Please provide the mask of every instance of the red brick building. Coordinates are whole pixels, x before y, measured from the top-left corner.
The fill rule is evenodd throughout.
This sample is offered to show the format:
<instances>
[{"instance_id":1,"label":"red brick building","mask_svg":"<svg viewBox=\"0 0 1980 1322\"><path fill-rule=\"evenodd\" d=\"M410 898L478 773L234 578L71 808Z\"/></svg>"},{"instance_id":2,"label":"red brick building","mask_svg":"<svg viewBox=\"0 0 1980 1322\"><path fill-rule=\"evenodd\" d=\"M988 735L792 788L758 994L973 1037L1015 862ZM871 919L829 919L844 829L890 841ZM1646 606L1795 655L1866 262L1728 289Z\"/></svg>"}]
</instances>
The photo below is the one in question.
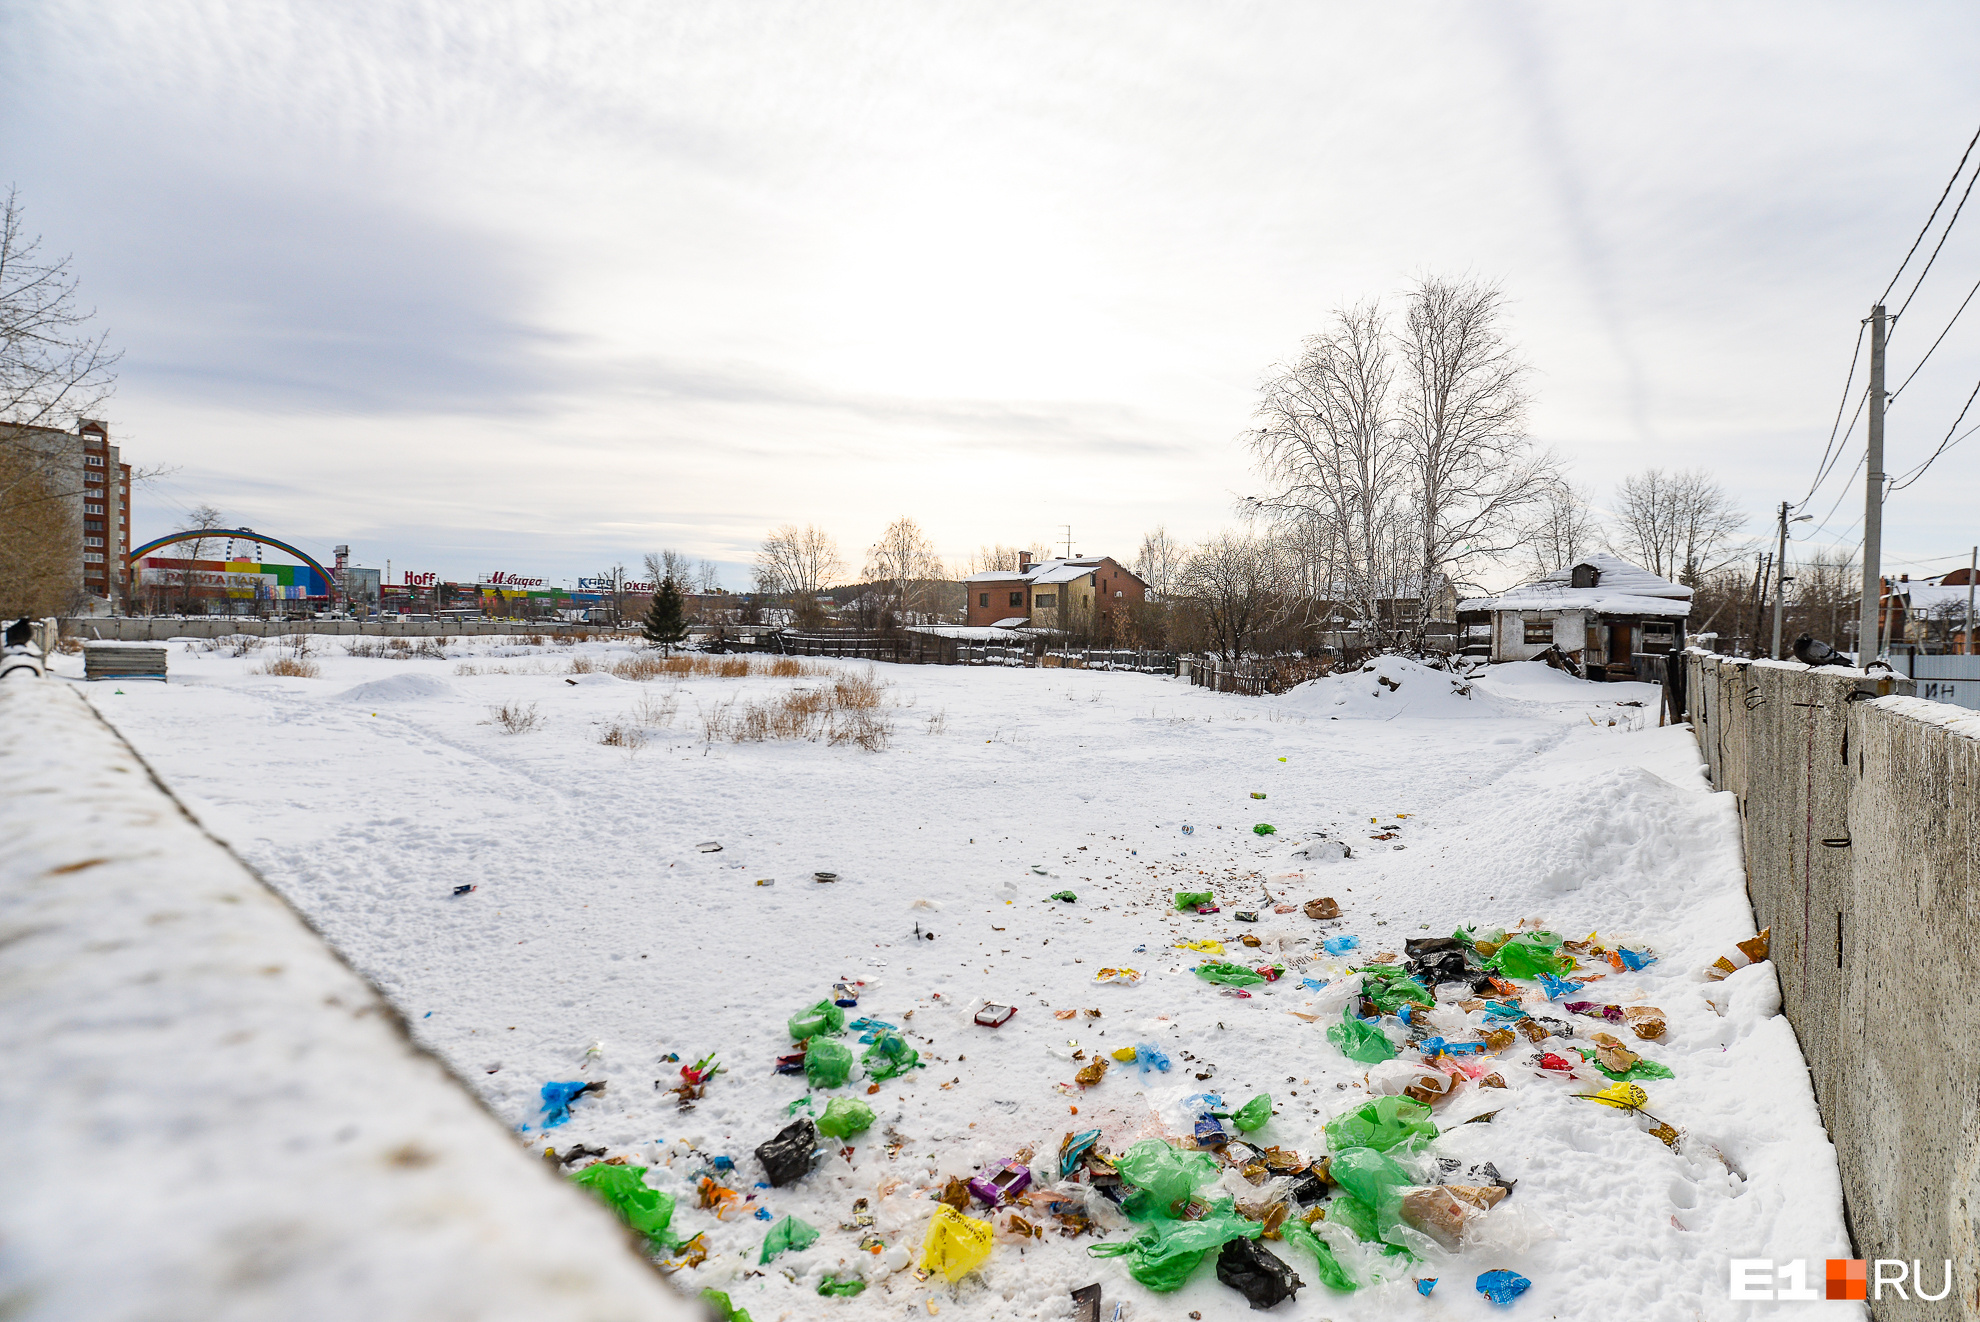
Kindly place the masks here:
<instances>
[{"instance_id":1,"label":"red brick building","mask_svg":"<svg viewBox=\"0 0 1980 1322\"><path fill-rule=\"evenodd\" d=\"M1125 621L1126 608L1147 600L1147 584L1112 557L1050 559L1033 563L1026 555L1016 571L986 571L963 580L967 595L966 623L971 626L1025 626L1109 634Z\"/></svg>"}]
</instances>

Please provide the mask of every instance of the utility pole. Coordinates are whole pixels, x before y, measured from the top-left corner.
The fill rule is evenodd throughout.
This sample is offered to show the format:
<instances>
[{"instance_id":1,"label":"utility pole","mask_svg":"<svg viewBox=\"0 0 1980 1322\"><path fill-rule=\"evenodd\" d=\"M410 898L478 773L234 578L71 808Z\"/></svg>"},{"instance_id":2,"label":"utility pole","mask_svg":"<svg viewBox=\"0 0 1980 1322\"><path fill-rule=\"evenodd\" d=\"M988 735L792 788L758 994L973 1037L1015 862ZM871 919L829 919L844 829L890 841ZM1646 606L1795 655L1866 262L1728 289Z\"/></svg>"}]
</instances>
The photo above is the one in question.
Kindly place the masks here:
<instances>
[{"instance_id":1,"label":"utility pole","mask_svg":"<svg viewBox=\"0 0 1980 1322\"><path fill-rule=\"evenodd\" d=\"M1884 480L1885 367L1887 322L1884 306L1880 303L1871 309L1871 343L1865 515L1862 566L1862 590L1857 660L1860 669L1878 658L1880 647L1880 621L1882 586L1880 561L1883 488Z\"/></svg>"},{"instance_id":2,"label":"utility pole","mask_svg":"<svg viewBox=\"0 0 1980 1322\"><path fill-rule=\"evenodd\" d=\"M1785 583L1794 580L1785 574L1786 562L1785 547L1789 522L1811 522L1813 515L1802 515L1792 520L1788 519L1789 502L1783 501L1779 508L1779 540L1775 568L1775 594L1771 651L1771 659L1782 660L1782 631L1785 589Z\"/></svg>"},{"instance_id":3,"label":"utility pole","mask_svg":"<svg viewBox=\"0 0 1980 1322\"><path fill-rule=\"evenodd\" d=\"M1760 553L1756 567L1755 594L1755 636L1751 654L1758 657L1760 648L1760 638L1765 617L1767 594L1767 582L1772 569L1771 563L1772 553Z\"/></svg>"},{"instance_id":4,"label":"utility pole","mask_svg":"<svg viewBox=\"0 0 1980 1322\"><path fill-rule=\"evenodd\" d=\"M1971 553L1968 584L1969 592L1964 622L1965 624L1963 653L1969 655L1973 654L1973 641L1976 576L1980 576L1980 546L1975 546Z\"/></svg>"}]
</instances>

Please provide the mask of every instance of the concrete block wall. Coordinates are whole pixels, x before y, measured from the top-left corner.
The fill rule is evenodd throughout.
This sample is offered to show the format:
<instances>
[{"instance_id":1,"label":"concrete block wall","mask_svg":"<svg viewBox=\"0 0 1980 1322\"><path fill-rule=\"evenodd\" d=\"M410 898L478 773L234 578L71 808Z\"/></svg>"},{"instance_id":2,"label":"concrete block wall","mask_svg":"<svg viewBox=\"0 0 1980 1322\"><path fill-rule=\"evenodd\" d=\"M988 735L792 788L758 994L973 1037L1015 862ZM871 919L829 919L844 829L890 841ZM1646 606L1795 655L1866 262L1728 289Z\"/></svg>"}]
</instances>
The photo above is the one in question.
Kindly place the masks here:
<instances>
[{"instance_id":1,"label":"concrete block wall","mask_svg":"<svg viewBox=\"0 0 1980 1322\"><path fill-rule=\"evenodd\" d=\"M1952 1294L1938 1303L1887 1297L1871 1309L1879 1319L1980 1319L1980 1019L1975 997L1980 938L1980 714L1908 696L1912 681L1883 674L1722 657L1693 650L1686 654L1688 710L1715 787L1735 794L1743 826L1749 892L1759 924L1769 926L1785 1011L1798 1034L1826 1126L1838 1152L1850 1229L1858 1257L1921 1262L1927 1291L1939 1290L1946 1258L1955 1264Z\"/></svg>"},{"instance_id":2,"label":"concrete block wall","mask_svg":"<svg viewBox=\"0 0 1980 1322\"><path fill-rule=\"evenodd\" d=\"M641 1255L610 1211L532 1156L444 1065L415 1044L397 1012L228 849L205 832L66 680L13 678L0 685L0 1096L15 1135L0 1188L0 1316L23 1322L261 1321L699 1322L705 1311L677 1295Z\"/></svg>"}]
</instances>

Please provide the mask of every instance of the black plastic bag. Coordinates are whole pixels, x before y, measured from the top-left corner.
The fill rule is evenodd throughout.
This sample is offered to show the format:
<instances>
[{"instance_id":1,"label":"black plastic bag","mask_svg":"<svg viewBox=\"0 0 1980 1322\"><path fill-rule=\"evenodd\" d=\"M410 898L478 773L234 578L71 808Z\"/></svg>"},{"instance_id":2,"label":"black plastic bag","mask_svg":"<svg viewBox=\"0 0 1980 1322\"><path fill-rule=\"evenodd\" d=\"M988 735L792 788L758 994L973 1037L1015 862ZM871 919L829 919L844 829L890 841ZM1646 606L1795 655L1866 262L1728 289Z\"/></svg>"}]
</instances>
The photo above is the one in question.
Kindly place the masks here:
<instances>
[{"instance_id":1,"label":"black plastic bag","mask_svg":"<svg viewBox=\"0 0 1980 1322\"><path fill-rule=\"evenodd\" d=\"M1219 1253L1216 1270L1218 1281L1243 1294L1255 1310L1268 1309L1294 1296L1304 1284L1291 1267L1252 1239L1240 1238L1225 1242Z\"/></svg>"},{"instance_id":2,"label":"black plastic bag","mask_svg":"<svg viewBox=\"0 0 1980 1322\"><path fill-rule=\"evenodd\" d=\"M796 1181L808 1173L817 1144L817 1131L809 1118L799 1118L755 1150L757 1157L764 1167L771 1185L780 1187Z\"/></svg>"}]
</instances>

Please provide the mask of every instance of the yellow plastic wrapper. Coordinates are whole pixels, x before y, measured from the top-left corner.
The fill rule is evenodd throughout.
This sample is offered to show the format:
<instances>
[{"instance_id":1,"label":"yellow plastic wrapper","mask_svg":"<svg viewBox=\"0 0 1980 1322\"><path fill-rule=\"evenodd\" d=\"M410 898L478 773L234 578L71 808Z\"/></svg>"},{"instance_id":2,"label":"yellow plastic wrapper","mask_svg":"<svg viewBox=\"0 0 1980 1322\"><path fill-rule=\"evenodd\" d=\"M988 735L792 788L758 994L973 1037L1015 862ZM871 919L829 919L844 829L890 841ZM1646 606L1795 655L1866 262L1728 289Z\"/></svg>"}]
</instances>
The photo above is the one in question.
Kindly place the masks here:
<instances>
[{"instance_id":1,"label":"yellow plastic wrapper","mask_svg":"<svg viewBox=\"0 0 1980 1322\"><path fill-rule=\"evenodd\" d=\"M1631 1111L1641 1110L1649 1101L1647 1093L1637 1085L1626 1082L1619 1082L1591 1094L1578 1094L1582 1099L1595 1101L1604 1105Z\"/></svg>"},{"instance_id":2,"label":"yellow plastic wrapper","mask_svg":"<svg viewBox=\"0 0 1980 1322\"><path fill-rule=\"evenodd\" d=\"M1225 948L1220 941L1211 939L1176 942L1176 948L1212 954L1225 954Z\"/></svg>"},{"instance_id":3,"label":"yellow plastic wrapper","mask_svg":"<svg viewBox=\"0 0 1980 1322\"><path fill-rule=\"evenodd\" d=\"M1111 1053L1113 1059L1118 1062L1131 1063L1136 1059L1136 1053L1133 1047L1121 1047Z\"/></svg>"},{"instance_id":4,"label":"yellow plastic wrapper","mask_svg":"<svg viewBox=\"0 0 1980 1322\"><path fill-rule=\"evenodd\" d=\"M1129 985L1138 984L1144 975L1139 971L1131 968L1123 967L1121 968L1102 968L1096 974L1095 981L1099 983L1115 983Z\"/></svg>"},{"instance_id":5,"label":"yellow plastic wrapper","mask_svg":"<svg viewBox=\"0 0 1980 1322\"><path fill-rule=\"evenodd\" d=\"M983 1265L990 1255L994 1237L993 1223L965 1217L947 1204L939 1205L929 1226L920 1267L929 1272L939 1271L952 1283Z\"/></svg>"}]
</instances>

